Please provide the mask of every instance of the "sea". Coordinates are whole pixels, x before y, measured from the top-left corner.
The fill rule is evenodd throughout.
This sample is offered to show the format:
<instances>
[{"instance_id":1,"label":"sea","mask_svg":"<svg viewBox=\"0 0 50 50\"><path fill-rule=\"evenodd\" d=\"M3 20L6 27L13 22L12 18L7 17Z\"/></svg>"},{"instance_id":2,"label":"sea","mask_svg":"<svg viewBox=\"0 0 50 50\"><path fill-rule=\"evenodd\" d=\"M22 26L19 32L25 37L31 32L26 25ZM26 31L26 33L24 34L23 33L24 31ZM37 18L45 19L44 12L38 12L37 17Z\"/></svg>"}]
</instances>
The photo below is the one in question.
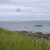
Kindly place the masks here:
<instances>
[{"instance_id":1,"label":"sea","mask_svg":"<svg viewBox=\"0 0 50 50\"><path fill-rule=\"evenodd\" d=\"M50 34L50 21L22 21L20 22L0 22L0 27L7 30L14 31L22 31L35 32L41 32L45 34L46 32L46 34Z\"/></svg>"}]
</instances>

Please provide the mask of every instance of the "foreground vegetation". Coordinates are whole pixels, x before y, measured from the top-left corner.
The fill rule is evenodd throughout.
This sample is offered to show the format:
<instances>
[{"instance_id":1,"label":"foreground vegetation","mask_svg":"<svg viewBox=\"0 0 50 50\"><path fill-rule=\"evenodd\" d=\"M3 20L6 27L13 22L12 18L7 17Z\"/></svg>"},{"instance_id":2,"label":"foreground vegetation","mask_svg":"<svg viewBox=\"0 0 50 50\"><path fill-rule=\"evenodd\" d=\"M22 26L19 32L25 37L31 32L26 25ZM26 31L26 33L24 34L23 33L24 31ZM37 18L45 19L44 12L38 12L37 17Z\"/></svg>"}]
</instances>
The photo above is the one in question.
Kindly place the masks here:
<instances>
[{"instance_id":1,"label":"foreground vegetation","mask_svg":"<svg viewBox=\"0 0 50 50\"><path fill-rule=\"evenodd\" d=\"M18 32L8 31L1 28L0 29L0 50L50 50L50 40L37 39L35 39L35 38L24 35L22 33Z\"/></svg>"}]
</instances>

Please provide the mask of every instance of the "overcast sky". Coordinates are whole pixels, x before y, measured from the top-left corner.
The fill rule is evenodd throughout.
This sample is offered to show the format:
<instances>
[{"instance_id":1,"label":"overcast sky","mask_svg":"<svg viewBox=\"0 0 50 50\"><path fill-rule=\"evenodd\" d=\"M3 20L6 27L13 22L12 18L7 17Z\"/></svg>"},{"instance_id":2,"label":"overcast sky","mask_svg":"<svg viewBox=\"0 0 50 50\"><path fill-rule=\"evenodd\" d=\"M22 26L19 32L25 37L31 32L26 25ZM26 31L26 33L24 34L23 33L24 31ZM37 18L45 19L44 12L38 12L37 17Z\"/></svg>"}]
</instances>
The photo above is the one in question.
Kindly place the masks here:
<instances>
[{"instance_id":1,"label":"overcast sky","mask_svg":"<svg viewBox=\"0 0 50 50\"><path fill-rule=\"evenodd\" d=\"M0 0L0 20L50 20L50 0ZM19 9L19 10L18 9ZM20 11L19 11L20 10Z\"/></svg>"}]
</instances>

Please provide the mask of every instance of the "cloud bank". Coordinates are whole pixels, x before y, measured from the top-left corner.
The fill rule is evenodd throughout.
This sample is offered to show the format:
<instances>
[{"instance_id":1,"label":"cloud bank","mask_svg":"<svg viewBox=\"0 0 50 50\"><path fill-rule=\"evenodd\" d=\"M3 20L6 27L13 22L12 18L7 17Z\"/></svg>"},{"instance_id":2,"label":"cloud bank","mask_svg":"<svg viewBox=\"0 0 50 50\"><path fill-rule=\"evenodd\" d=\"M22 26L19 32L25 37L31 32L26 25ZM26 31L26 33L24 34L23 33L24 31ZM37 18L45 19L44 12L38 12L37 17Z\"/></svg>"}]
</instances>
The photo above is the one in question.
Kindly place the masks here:
<instances>
[{"instance_id":1,"label":"cloud bank","mask_svg":"<svg viewBox=\"0 0 50 50\"><path fill-rule=\"evenodd\" d=\"M50 20L50 0L0 0L0 21L2 19L6 20L5 19L13 19L13 18L17 20L17 19L24 20L28 19L31 20L44 20L42 19L46 20ZM19 12L19 10L20 10L20 11ZM6 17L7 18L5 18L5 17Z\"/></svg>"}]
</instances>

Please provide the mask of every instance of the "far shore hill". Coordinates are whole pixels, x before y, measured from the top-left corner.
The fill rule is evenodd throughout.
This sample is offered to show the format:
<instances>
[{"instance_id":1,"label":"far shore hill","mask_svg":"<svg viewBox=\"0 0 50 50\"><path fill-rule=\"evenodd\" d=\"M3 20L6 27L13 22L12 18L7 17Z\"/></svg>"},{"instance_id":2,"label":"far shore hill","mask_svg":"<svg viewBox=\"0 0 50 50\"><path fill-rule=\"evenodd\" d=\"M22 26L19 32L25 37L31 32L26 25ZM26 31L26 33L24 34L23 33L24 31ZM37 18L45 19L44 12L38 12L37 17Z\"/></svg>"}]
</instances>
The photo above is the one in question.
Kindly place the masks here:
<instances>
[{"instance_id":1,"label":"far shore hill","mask_svg":"<svg viewBox=\"0 0 50 50\"><path fill-rule=\"evenodd\" d=\"M1 21L0 19L0 22L37 22L46 21L50 21L50 20L3 20Z\"/></svg>"}]
</instances>

